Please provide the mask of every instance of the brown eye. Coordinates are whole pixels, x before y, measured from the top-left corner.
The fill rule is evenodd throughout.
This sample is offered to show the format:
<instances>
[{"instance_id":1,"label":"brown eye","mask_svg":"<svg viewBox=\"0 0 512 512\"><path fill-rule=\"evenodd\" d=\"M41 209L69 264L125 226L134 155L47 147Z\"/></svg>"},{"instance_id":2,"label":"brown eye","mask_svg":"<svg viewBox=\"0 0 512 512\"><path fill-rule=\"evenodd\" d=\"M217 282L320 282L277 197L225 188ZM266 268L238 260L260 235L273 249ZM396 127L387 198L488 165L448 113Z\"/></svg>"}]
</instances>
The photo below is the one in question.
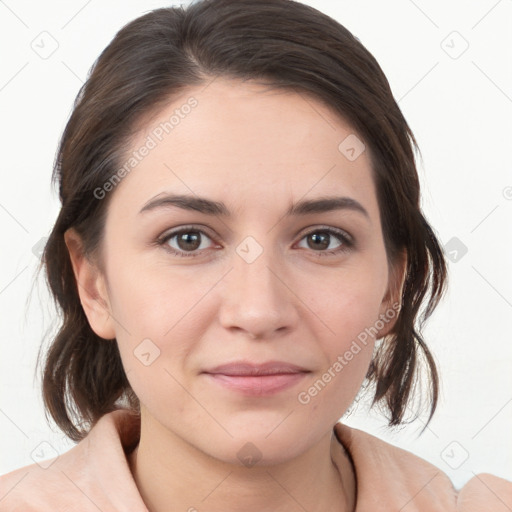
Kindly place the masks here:
<instances>
[{"instance_id":1,"label":"brown eye","mask_svg":"<svg viewBox=\"0 0 512 512\"><path fill-rule=\"evenodd\" d=\"M349 250L354 244L350 236L342 231L339 231L332 228L318 229L307 234L300 240L306 240L306 246L300 245L298 246L317 252L319 256L334 254Z\"/></svg>"},{"instance_id":2,"label":"brown eye","mask_svg":"<svg viewBox=\"0 0 512 512\"><path fill-rule=\"evenodd\" d=\"M172 232L164 236L159 240L159 244L163 246L174 255L178 256L191 257L200 255L202 250L210 248L212 244L211 238L202 231L196 229L187 228Z\"/></svg>"},{"instance_id":3,"label":"brown eye","mask_svg":"<svg viewBox=\"0 0 512 512\"><path fill-rule=\"evenodd\" d=\"M309 247L315 250L324 250L328 248L331 240L330 241L331 236L327 233L323 232L317 232L307 235L307 238Z\"/></svg>"},{"instance_id":4,"label":"brown eye","mask_svg":"<svg viewBox=\"0 0 512 512\"><path fill-rule=\"evenodd\" d=\"M181 250L187 251L191 251L195 250L199 248L201 244L201 234L198 232L187 232L176 235L177 244Z\"/></svg>"}]
</instances>

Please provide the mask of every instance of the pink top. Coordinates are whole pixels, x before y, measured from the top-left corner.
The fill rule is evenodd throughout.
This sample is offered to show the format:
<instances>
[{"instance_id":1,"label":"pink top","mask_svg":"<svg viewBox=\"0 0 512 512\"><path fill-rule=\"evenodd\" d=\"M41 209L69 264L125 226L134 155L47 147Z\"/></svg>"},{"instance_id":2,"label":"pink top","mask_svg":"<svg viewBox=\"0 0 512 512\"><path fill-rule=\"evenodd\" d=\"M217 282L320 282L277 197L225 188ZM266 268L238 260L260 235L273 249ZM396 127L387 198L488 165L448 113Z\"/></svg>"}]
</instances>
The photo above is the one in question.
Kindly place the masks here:
<instances>
[{"instance_id":1,"label":"pink top","mask_svg":"<svg viewBox=\"0 0 512 512\"><path fill-rule=\"evenodd\" d=\"M73 512L149 512L143 502L129 468L126 456L137 444L140 434L140 419L127 410L118 410L103 416L84 439L67 452L53 459L23 467L0 477L0 512L56 512L60 511ZM391 445L369 434L337 422L332 440L332 454L337 466L344 454L342 444L351 456L356 470L357 490L356 512L448 512L452 511L473 512L512 512L512 482L487 474L481 474L474 477L457 493L448 477L438 468L411 453Z\"/></svg>"}]
</instances>

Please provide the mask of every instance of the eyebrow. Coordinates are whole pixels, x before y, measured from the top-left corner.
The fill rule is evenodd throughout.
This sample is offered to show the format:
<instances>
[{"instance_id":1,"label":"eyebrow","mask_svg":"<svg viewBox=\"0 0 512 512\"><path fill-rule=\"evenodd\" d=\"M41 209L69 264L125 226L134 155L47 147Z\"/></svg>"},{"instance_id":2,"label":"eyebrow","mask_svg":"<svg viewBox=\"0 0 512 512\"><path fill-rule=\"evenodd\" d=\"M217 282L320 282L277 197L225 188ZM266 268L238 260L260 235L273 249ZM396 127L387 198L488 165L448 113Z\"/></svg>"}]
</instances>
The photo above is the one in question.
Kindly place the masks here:
<instances>
[{"instance_id":1,"label":"eyebrow","mask_svg":"<svg viewBox=\"0 0 512 512\"><path fill-rule=\"evenodd\" d=\"M160 194L146 202L138 214L150 211L175 207L186 210L196 211L208 215L226 217L230 217L231 213L224 203L197 196L166 194ZM306 214L322 213L339 210L348 210L360 213L370 221L370 217L366 209L357 201L349 197L330 197L322 197L312 200L302 200L292 205L287 211L285 216L308 215Z\"/></svg>"}]
</instances>

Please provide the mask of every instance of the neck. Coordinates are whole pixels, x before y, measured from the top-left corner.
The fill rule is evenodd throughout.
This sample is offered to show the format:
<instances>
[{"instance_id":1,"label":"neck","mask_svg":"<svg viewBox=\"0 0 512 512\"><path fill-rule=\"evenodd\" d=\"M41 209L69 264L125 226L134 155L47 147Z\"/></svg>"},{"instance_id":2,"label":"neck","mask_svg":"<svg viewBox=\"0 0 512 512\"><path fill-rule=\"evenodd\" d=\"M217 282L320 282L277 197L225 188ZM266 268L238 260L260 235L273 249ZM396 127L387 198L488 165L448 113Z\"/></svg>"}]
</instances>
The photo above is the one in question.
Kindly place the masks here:
<instances>
[{"instance_id":1,"label":"neck","mask_svg":"<svg viewBox=\"0 0 512 512\"><path fill-rule=\"evenodd\" d=\"M130 467L141 496L150 512L162 512L172 510L199 512L206 509L211 512L259 512L263 510L275 512L314 512L328 510L343 512L353 511L355 504L355 480L351 463L339 442L328 432L318 443L296 458L276 465L246 467L230 464L212 457L162 427L142 421L139 445L128 457Z\"/></svg>"}]
</instances>

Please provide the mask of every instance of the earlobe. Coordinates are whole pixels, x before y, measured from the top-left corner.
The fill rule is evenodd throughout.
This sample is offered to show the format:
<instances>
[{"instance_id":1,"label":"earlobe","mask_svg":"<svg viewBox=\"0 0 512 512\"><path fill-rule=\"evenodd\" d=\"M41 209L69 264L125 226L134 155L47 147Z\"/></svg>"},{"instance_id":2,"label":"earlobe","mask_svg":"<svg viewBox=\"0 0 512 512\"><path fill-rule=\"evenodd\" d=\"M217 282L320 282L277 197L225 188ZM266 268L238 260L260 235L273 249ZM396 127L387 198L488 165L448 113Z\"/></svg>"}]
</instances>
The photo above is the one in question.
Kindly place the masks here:
<instances>
[{"instance_id":1,"label":"earlobe","mask_svg":"<svg viewBox=\"0 0 512 512\"><path fill-rule=\"evenodd\" d=\"M64 234L64 238L70 257L81 303L92 330L100 337L106 339L115 339L114 321L110 313L110 307L106 285L104 276L95 264L88 259L83 250L83 244L81 238L73 228L69 228Z\"/></svg>"}]
</instances>

